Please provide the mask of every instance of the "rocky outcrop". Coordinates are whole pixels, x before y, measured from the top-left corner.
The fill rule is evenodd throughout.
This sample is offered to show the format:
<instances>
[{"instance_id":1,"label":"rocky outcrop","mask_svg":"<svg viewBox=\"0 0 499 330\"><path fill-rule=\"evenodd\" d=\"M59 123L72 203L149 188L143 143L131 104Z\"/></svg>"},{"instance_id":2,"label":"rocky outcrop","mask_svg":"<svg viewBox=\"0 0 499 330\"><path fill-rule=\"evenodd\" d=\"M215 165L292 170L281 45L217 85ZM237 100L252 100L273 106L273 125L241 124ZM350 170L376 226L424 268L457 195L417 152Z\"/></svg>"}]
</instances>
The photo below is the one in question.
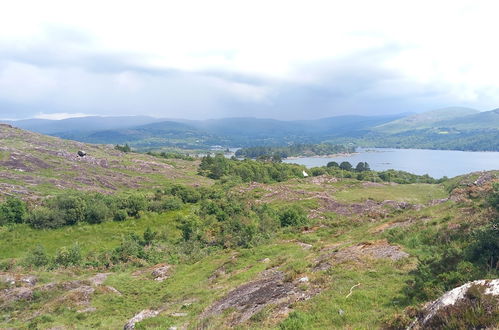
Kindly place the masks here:
<instances>
[{"instance_id":1,"label":"rocky outcrop","mask_svg":"<svg viewBox=\"0 0 499 330\"><path fill-rule=\"evenodd\" d=\"M152 310L146 309L147 310L143 310L137 314L126 323L124 327L124 330L134 329L135 328L135 324L144 320L148 318L156 317L159 313L159 311Z\"/></svg>"},{"instance_id":2,"label":"rocky outcrop","mask_svg":"<svg viewBox=\"0 0 499 330\"><path fill-rule=\"evenodd\" d=\"M274 305L276 313L286 310L294 302L302 300L307 300L319 292L310 287L308 291L299 290L298 285L309 281L301 279L295 282L286 281L284 272L273 270L267 270L261 274L260 279L247 283L243 284L231 291L218 301L216 301L202 313L201 318L204 319L221 314L225 311L234 308L235 312L231 317L230 326L234 326L243 322L251 318L255 314L262 310L265 306Z\"/></svg>"},{"instance_id":3,"label":"rocky outcrop","mask_svg":"<svg viewBox=\"0 0 499 330\"><path fill-rule=\"evenodd\" d=\"M385 240L381 240L377 241L365 242L353 246L347 247L333 251L321 256L317 259L317 263L314 269L315 271L326 270L332 267L333 265L345 262L358 262L362 263L363 258L384 259L390 259L394 261L409 257L409 254L403 251L399 246L391 245Z\"/></svg>"},{"instance_id":4,"label":"rocky outcrop","mask_svg":"<svg viewBox=\"0 0 499 330\"><path fill-rule=\"evenodd\" d=\"M499 317L499 279L491 280L479 280L467 283L461 286L448 291L436 300L427 304L417 318L407 329L430 329L443 328L450 325L446 323L455 318L460 319L464 327L467 327L465 318L467 314L473 313L479 308L482 315L481 320L483 324L470 325L470 328L483 329L493 329Z\"/></svg>"}]
</instances>

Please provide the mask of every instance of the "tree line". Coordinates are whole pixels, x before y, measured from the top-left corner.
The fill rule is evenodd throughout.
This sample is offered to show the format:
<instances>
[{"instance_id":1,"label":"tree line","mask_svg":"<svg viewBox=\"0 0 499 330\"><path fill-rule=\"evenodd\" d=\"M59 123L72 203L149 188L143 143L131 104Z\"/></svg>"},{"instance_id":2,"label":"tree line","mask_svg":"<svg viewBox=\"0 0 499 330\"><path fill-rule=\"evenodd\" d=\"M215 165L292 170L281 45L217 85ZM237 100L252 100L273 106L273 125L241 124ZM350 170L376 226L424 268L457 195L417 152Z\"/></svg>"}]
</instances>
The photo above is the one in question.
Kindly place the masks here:
<instances>
[{"instance_id":1,"label":"tree line","mask_svg":"<svg viewBox=\"0 0 499 330\"><path fill-rule=\"evenodd\" d=\"M287 146L276 147L268 146L263 146L243 148L236 151L235 156L241 158L254 158L254 159L263 157L268 159L272 158L279 159L284 159L289 157L302 156L321 156L342 153L350 153L355 152L355 148L351 146L323 143L321 144L295 144Z\"/></svg>"}]
</instances>

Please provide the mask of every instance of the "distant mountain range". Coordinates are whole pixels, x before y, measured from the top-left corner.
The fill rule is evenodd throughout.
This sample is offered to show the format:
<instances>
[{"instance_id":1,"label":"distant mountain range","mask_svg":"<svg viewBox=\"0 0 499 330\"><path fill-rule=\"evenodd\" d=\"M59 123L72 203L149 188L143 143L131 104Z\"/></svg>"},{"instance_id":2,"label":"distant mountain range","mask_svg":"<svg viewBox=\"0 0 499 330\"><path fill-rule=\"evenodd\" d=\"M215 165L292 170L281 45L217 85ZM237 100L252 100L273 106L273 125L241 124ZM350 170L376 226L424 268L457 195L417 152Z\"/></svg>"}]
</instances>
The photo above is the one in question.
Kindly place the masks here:
<instances>
[{"instance_id":1,"label":"distant mountain range","mask_svg":"<svg viewBox=\"0 0 499 330\"><path fill-rule=\"evenodd\" d=\"M56 120L33 119L8 122L17 127L41 133L84 142L111 144L122 144L127 143L138 149L156 149L166 147L173 147L193 149L205 149L213 145L220 145L225 147L272 146L302 143L330 142L335 143L351 143L362 146L472 150L488 150L499 151L499 109L483 112L468 108L456 107L442 109L416 114L406 114L375 116L340 116L311 120L301 120L287 121L271 119L245 118L231 118L204 120L183 120L161 119L144 116L120 117L87 117Z\"/></svg>"}]
</instances>

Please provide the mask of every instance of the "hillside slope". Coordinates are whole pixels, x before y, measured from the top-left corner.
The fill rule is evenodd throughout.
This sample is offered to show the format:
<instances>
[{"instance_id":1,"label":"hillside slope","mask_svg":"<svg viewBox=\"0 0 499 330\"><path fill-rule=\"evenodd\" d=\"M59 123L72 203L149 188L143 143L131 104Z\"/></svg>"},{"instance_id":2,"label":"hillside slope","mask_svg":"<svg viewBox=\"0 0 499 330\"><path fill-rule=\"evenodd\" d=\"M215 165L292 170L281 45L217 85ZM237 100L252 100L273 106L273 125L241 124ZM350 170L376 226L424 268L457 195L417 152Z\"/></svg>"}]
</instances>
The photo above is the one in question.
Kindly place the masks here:
<instances>
[{"instance_id":1,"label":"hillside slope","mask_svg":"<svg viewBox=\"0 0 499 330\"><path fill-rule=\"evenodd\" d=\"M197 164L191 161L173 160L165 160L141 154L127 154L116 150L111 146L86 144L43 135L26 131L6 125L0 124L0 185L3 195L18 194L34 197L63 189L105 192L108 193L124 189L142 189L151 188L173 180L183 183L191 183L202 184L210 180L194 176ZM79 157L77 153L81 149L88 154L84 157Z\"/></svg>"},{"instance_id":2,"label":"hillside slope","mask_svg":"<svg viewBox=\"0 0 499 330\"><path fill-rule=\"evenodd\" d=\"M372 129L378 132L391 134L400 133L405 131L425 129L438 127L438 123L442 121L455 119L471 115L475 115L479 113L477 110L461 107L449 107L451 108L446 108L425 112L396 120L375 127Z\"/></svg>"},{"instance_id":3,"label":"hillside slope","mask_svg":"<svg viewBox=\"0 0 499 330\"><path fill-rule=\"evenodd\" d=\"M27 132L0 125L2 194L16 194L27 200L29 212L19 219L20 201L0 201L0 328L153 329L183 328L188 329L322 329L407 328L423 303L469 281L498 277L497 268L489 267L499 261L496 226L499 203L499 171L474 173L451 179L439 184L397 184L393 182L374 182L323 175L265 183L240 181L237 177L222 177L214 182L196 174L197 162L174 161L170 163L140 154L124 154L106 146L88 145ZM488 316L476 308L459 310L458 318L465 329L479 317L483 328L494 324L494 315ZM115 192L119 194L72 194L69 189L88 191ZM89 154L83 159L76 158L75 153L83 147ZM253 168L265 166L253 161L239 161ZM123 217L109 217L109 212L124 213ZM487 298L474 295L473 301Z\"/></svg>"}]
</instances>

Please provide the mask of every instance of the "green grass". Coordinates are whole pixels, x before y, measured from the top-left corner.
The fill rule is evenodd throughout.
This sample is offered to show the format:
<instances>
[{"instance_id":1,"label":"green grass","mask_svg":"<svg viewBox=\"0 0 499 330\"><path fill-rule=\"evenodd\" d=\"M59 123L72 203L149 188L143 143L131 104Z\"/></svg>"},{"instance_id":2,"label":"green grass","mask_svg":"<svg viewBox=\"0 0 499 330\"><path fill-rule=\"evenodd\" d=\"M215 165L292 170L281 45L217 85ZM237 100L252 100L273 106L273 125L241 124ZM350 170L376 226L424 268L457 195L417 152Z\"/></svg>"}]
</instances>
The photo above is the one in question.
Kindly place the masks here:
<instances>
[{"instance_id":1,"label":"green grass","mask_svg":"<svg viewBox=\"0 0 499 330\"><path fill-rule=\"evenodd\" d=\"M392 200L413 203L426 203L434 199L439 199L447 197L447 194L442 185L430 184L403 184L398 185L368 186L366 187L360 186L341 191L335 194L334 197L341 201L348 202L359 202L368 199L372 199L377 201Z\"/></svg>"},{"instance_id":2,"label":"green grass","mask_svg":"<svg viewBox=\"0 0 499 330\"><path fill-rule=\"evenodd\" d=\"M124 236L133 233L142 234L147 227L151 227L158 232L174 239L178 238L178 233L173 220L177 214L185 213L186 211L176 211L162 214L150 213L146 214L140 219L131 219L121 222L108 222L98 225L86 224L82 224L55 229L46 229L44 230L34 229L25 224L14 225L7 227L0 227L0 259L11 258L19 258L24 256L29 250L38 245L44 246L48 253L52 254L58 249L65 246L70 246L77 242L85 253L92 251L101 251L108 250L117 246Z\"/></svg>"}]
</instances>

